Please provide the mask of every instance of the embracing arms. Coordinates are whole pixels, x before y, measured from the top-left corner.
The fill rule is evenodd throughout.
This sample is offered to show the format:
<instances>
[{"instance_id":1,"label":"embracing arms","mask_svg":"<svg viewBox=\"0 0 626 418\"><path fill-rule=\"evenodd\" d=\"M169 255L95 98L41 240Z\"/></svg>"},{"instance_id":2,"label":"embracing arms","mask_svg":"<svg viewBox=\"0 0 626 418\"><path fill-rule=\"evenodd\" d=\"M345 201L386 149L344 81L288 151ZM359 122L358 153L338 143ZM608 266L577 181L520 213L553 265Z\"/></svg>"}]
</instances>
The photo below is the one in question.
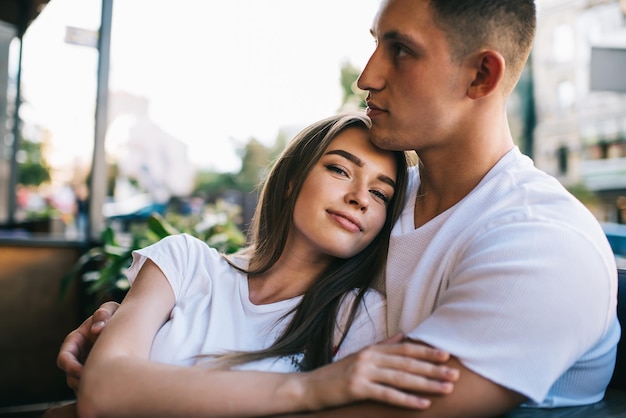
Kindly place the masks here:
<instances>
[{"instance_id":1,"label":"embracing arms","mask_svg":"<svg viewBox=\"0 0 626 418\"><path fill-rule=\"evenodd\" d=\"M454 391L447 395L423 395L431 401L430 407L425 409L410 409L396 407L378 402L362 402L308 414L280 416L284 418L288 417L343 418L375 418L379 417L400 418L418 417L423 418L432 417L436 418L457 417L496 417L515 408L525 401L525 397L513 391L507 389L473 372L467 368L455 358L451 358L446 364L461 371L459 378L454 384ZM416 346L423 346L421 343L415 342Z\"/></svg>"},{"instance_id":2,"label":"embracing arms","mask_svg":"<svg viewBox=\"0 0 626 418\"><path fill-rule=\"evenodd\" d=\"M456 374L434 364L447 360L447 355L439 351L406 343L396 343L376 345L313 372L288 374L242 371L222 371L199 367L180 367L153 362L148 358L155 333L167 319L174 304L174 296L168 281L158 267L150 261L146 261L127 296L94 345L83 370L75 357L80 353L81 342L92 339L88 321L65 340L58 359L60 367L73 373L67 377L70 384L78 383L78 413L86 417L109 416L258 416L303 411L313 411L357 401L370 399L413 408L428 407L428 402L401 389L409 389L440 393L450 392Z\"/></svg>"}]
</instances>

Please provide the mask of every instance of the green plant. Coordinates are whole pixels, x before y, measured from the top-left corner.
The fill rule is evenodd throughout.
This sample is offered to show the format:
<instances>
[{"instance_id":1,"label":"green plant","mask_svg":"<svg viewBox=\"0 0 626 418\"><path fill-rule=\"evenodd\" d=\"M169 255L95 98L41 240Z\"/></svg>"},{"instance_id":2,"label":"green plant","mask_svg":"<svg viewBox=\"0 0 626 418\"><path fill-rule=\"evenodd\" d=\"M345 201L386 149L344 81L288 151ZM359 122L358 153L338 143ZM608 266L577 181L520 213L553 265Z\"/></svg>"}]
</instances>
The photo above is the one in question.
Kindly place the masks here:
<instances>
[{"instance_id":1,"label":"green plant","mask_svg":"<svg viewBox=\"0 0 626 418\"><path fill-rule=\"evenodd\" d=\"M187 233L203 240L219 251L226 253L235 252L245 244L245 237L236 224L239 214L238 207L220 201L213 205L207 205L203 214L187 216L167 213L165 218L157 213L151 214L145 223L134 225L128 234L116 231L110 226L103 231L100 245L91 248L82 255L62 282L62 294L65 294L71 283L79 279L85 295L85 310L88 315L105 300L121 301L130 286L126 273L132 261L132 252L157 242L167 236L182 233Z\"/></svg>"}]
</instances>

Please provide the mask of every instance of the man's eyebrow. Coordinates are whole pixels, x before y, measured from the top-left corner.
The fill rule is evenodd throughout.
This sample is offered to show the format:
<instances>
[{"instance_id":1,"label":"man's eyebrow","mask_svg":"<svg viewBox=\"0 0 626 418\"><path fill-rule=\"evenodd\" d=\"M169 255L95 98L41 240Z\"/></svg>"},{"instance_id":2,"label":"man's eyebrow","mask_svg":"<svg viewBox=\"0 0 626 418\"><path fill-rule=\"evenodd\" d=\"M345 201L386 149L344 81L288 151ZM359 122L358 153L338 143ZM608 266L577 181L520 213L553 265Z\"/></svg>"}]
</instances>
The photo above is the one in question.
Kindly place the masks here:
<instances>
[{"instance_id":1,"label":"man's eyebrow","mask_svg":"<svg viewBox=\"0 0 626 418\"><path fill-rule=\"evenodd\" d=\"M381 39L388 41L395 41L400 42L407 45L407 46L418 47L416 40L396 30L392 30L384 33Z\"/></svg>"},{"instance_id":2,"label":"man's eyebrow","mask_svg":"<svg viewBox=\"0 0 626 418\"><path fill-rule=\"evenodd\" d=\"M360 167L364 167L364 162L360 158L353 154L341 149L332 150L328 151L325 155L333 154L335 155L339 155L345 158ZM395 181L389 177L383 174L379 174L377 178L381 181L389 185L395 189L396 185Z\"/></svg>"},{"instance_id":3,"label":"man's eyebrow","mask_svg":"<svg viewBox=\"0 0 626 418\"><path fill-rule=\"evenodd\" d=\"M396 30L392 30L385 32L382 36L382 41L394 41L402 43L412 48L416 49L420 49L419 43L414 39ZM376 40L377 38L374 28L370 29L370 33Z\"/></svg>"}]
</instances>

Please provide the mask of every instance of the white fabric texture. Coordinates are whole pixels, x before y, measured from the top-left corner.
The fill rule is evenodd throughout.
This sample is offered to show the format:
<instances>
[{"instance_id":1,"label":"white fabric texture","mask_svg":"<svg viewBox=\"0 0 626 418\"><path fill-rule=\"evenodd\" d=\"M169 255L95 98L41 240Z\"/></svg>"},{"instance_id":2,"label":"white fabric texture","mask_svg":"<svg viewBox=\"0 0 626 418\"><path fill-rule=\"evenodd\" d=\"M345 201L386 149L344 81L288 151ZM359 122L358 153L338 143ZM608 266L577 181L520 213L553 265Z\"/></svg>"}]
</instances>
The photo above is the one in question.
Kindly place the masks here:
<instances>
[{"instance_id":1,"label":"white fabric texture","mask_svg":"<svg viewBox=\"0 0 626 418\"><path fill-rule=\"evenodd\" d=\"M218 252L199 239L186 234L167 237L156 243L133 253L133 262L127 274L132 284L146 259L152 260L163 272L171 285L177 300L169 319L159 330L154 340L150 357L153 361L181 365L193 365L210 359L197 357L201 354L215 354L235 350L256 350L268 347L279 336L291 317L280 319L300 302L300 297L263 305L255 305L249 300L247 275L230 266ZM372 290L367 292L356 317L344 341L335 356L335 360L386 337L386 306L384 298L377 292ZM283 372L297 371L298 355L291 358L274 358L243 365L236 368ZM356 292L347 294L339 310L338 323L344 324ZM344 328L340 324L335 331L335 344L340 340Z\"/></svg>"},{"instance_id":2,"label":"white fabric texture","mask_svg":"<svg viewBox=\"0 0 626 418\"><path fill-rule=\"evenodd\" d=\"M615 260L605 235L595 217L553 178L536 169L531 160L514 148L502 158L471 193L453 207L419 228L414 228L414 201L419 182L418 171L413 169L409 186L412 193L403 212L392 233L387 272L388 333L403 331L411 337L448 351L474 372L528 397L527 406L551 407L592 403L600 400L612 374L620 328L616 316L617 281Z\"/></svg>"}]
</instances>

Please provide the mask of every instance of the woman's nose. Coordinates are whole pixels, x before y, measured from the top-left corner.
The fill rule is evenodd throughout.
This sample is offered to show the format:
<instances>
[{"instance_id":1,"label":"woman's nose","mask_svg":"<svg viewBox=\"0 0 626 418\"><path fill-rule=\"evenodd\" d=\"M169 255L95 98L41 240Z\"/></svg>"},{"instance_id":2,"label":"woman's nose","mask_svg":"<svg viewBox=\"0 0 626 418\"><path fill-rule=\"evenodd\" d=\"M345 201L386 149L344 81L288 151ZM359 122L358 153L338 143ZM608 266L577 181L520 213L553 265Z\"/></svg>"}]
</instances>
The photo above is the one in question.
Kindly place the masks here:
<instances>
[{"instance_id":1,"label":"woman's nose","mask_svg":"<svg viewBox=\"0 0 626 418\"><path fill-rule=\"evenodd\" d=\"M362 211L365 211L369 205L370 201L370 197L369 190L361 187L357 188L355 188L349 191L346 195L346 201L351 205L353 205Z\"/></svg>"}]
</instances>

